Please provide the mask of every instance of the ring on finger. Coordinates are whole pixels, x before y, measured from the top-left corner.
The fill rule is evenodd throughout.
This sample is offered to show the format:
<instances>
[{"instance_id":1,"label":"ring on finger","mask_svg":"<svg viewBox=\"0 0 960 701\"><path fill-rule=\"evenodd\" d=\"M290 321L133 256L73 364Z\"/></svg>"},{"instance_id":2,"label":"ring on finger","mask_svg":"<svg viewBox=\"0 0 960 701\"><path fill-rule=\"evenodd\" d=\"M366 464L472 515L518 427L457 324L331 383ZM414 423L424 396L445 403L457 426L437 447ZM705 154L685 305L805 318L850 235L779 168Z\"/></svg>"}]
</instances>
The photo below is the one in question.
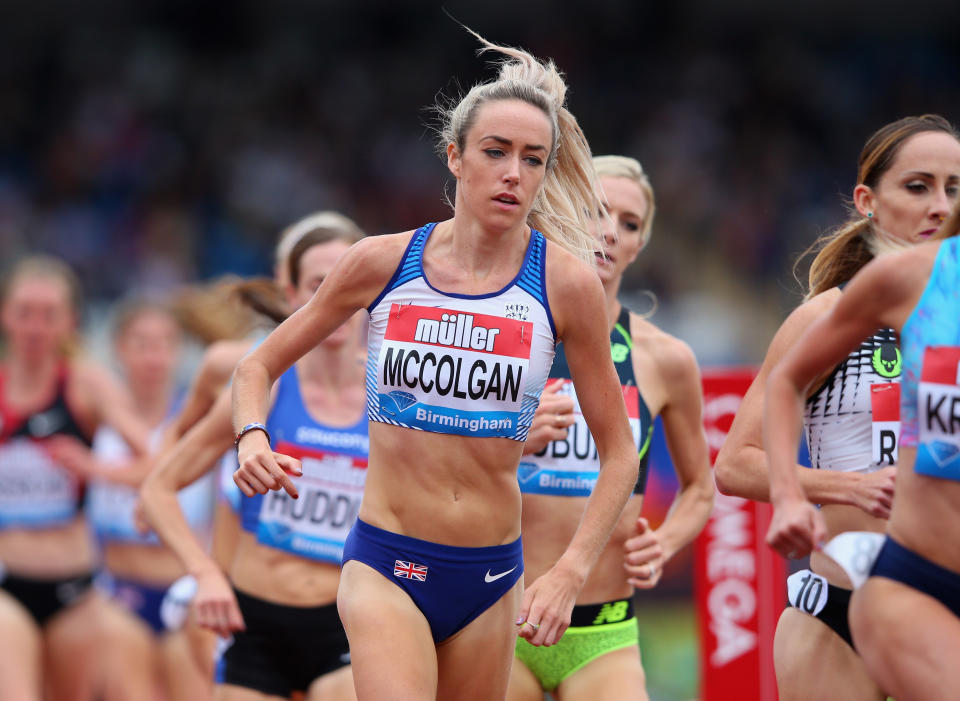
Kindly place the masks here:
<instances>
[{"instance_id":1,"label":"ring on finger","mask_svg":"<svg viewBox=\"0 0 960 701\"><path fill-rule=\"evenodd\" d=\"M529 621L524 622L536 631L540 630L540 624L536 624Z\"/></svg>"}]
</instances>

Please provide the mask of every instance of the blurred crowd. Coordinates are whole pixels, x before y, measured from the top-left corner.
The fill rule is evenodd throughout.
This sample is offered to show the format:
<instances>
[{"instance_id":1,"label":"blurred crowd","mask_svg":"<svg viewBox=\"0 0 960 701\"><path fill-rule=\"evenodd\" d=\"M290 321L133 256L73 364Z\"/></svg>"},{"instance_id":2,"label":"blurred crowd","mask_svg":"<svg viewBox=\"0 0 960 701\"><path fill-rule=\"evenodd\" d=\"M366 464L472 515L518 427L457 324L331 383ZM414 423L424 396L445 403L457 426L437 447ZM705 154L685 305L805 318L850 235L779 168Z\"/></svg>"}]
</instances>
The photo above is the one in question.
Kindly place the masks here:
<instances>
[{"instance_id":1,"label":"blurred crowd","mask_svg":"<svg viewBox=\"0 0 960 701\"><path fill-rule=\"evenodd\" d=\"M434 155L430 105L439 97L460 92L450 75L487 77L473 53L475 42L438 8L416 3L242 2L199 6L181 2L118 3L96 0L79 7L13 3L0 31L0 242L5 260L27 251L55 252L78 270L92 303L109 302L130 289L160 293L185 282L226 273L267 273L271 243L282 226L312 210L345 210L370 232L397 232L446 215L444 163ZM930 26L905 25L898 34L880 21L860 25L850 13L833 22L825 5L818 18L751 10L751 3L734 4L724 12L695 1L658 8L605 0L559 11L536 3L447 4L451 15L499 42L518 44L555 59L572 83L570 103L597 153L628 153L645 163L658 197L652 247L629 274L628 289L650 289L660 298L660 324L690 340L704 363L755 361L774 326L802 292L792 273L793 261L815 238L845 216L844 201L853 187L858 146L876 126L904 114L935 111L957 119L960 93L953 89L956 46Z\"/></svg>"}]
</instances>

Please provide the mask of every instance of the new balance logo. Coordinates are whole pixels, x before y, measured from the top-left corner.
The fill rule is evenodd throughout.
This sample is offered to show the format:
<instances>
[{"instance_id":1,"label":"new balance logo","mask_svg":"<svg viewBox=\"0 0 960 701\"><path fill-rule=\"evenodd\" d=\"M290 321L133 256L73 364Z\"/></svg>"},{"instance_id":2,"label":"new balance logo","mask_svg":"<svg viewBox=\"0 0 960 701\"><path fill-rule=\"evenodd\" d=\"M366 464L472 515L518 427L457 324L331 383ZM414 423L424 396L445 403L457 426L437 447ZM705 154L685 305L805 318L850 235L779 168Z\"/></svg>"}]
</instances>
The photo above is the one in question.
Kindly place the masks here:
<instances>
[{"instance_id":1,"label":"new balance logo","mask_svg":"<svg viewBox=\"0 0 960 701\"><path fill-rule=\"evenodd\" d=\"M628 612L629 602L625 601L612 602L604 603L600 611L593 621L593 625L598 625L606 623L614 623L619 622L625 619Z\"/></svg>"},{"instance_id":2,"label":"new balance logo","mask_svg":"<svg viewBox=\"0 0 960 701\"><path fill-rule=\"evenodd\" d=\"M490 583L504 577L512 572L517 569L517 564L514 567L506 571L499 573L495 575L491 575L489 568L486 574L484 580L486 583Z\"/></svg>"},{"instance_id":3,"label":"new balance logo","mask_svg":"<svg viewBox=\"0 0 960 701\"><path fill-rule=\"evenodd\" d=\"M428 567L407 561L396 560L394 568L394 576L403 578L426 582Z\"/></svg>"}]
</instances>

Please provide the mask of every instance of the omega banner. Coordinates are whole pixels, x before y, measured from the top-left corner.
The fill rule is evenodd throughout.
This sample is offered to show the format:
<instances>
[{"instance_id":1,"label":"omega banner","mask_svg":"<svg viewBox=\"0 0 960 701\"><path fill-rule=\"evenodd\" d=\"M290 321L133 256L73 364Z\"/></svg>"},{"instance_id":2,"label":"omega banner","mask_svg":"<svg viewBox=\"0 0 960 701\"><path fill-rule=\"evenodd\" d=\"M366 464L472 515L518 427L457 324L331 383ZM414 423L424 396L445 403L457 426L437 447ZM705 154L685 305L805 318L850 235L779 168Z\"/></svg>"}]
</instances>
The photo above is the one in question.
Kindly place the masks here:
<instances>
[{"instance_id":1,"label":"omega banner","mask_svg":"<svg viewBox=\"0 0 960 701\"><path fill-rule=\"evenodd\" d=\"M714 509L705 529L695 542L695 592L700 634L702 701L776 701L777 695L773 664L773 638L777 621L786 601L785 562L764 543L771 516L771 505L723 495L717 492ZM752 369L703 371L704 421L712 464L728 432L735 414L755 374Z\"/></svg>"}]
</instances>

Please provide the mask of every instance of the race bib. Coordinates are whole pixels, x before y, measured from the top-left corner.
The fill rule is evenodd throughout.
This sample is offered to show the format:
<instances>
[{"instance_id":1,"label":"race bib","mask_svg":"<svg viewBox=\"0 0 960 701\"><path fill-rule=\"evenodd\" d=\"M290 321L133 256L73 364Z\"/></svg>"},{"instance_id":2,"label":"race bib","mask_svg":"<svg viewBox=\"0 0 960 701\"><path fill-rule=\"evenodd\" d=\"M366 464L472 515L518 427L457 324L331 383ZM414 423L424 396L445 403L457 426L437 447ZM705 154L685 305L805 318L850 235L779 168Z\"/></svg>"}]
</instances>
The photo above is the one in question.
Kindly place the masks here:
<instances>
[{"instance_id":1,"label":"race bib","mask_svg":"<svg viewBox=\"0 0 960 701\"><path fill-rule=\"evenodd\" d=\"M283 491L270 491L262 499L256 538L260 543L308 558L340 564L345 540L356 519L360 507L366 475L367 459L309 449L292 444L278 443L275 450L302 460L303 475L292 479L299 493L299 499L293 499Z\"/></svg>"},{"instance_id":2,"label":"race bib","mask_svg":"<svg viewBox=\"0 0 960 701\"><path fill-rule=\"evenodd\" d=\"M787 580L788 594L788 601L790 605L811 615L815 616L821 612L827 603L828 593L828 580L807 569L793 573Z\"/></svg>"},{"instance_id":3,"label":"race bib","mask_svg":"<svg viewBox=\"0 0 960 701\"><path fill-rule=\"evenodd\" d=\"M138 496L137 491L124 485L102 482L96 482L89 487L87 502L87 516L94 531L102 538L154 544L159 542L155 534L143 535L136 529L133 516Z\"/></svg>"},{"instance_id":4,"label":"race bib","mask_svg":"<svg viewBox=\"0 0 960 701\"><path fill-rule=\"evenodd\" d=\"M951 480L960 480L960 385L960 347L940 346L925 348L921 378L917 391L919 435L915 471L919 474Z\"/></svg>"},{"instance_id":5,"label":"race bib","mask_svg":"<svg viewBox=\"0 0 960 701\"><path fill-rule=\"evenodd\" d=\"M13 527L44 527L69 521L75 516L77 508L78 481L71 473L54 462L38 443L27 439L14 439L0 447L0 528Z\"/></svg>"},{"instance_id":6,"label":"race bib","mask_svg":"<svg viewBox=\"0 0 960 701\"><path fill-rule=\"evenodd\" d=\"M900 429L900 383L895 383L871 384L872 432L872 461L874 465L882 465L886 466L895 465L898 459L898 448Z\"/></svg>"},{"instance_id":7,"label":"race bib","mask_svg":"<svg viewBox=\"0 0 960 701\"><path fill-rule=\"evenodd\" d=\"M406 427L458 435L514 437L518 431L518 419L528 374L534 323L517 319L424 306L392 304L377 364L379 412L385 417Z\"/></svg>"},{"instance_id":8,"label":"race bib","mask_svg":"<svg viewBox=\"0 0 960 701\"><path fill-rule=\"evenodd\" d=\"M593 438L582 415L572 381L567 378L557 392L572 397L574 404L574 424L570 426L565 439L552 442L534 457L526 456L519 465L518 476L522 492L563 496L590 496L598 478L600 467L598 452ZM621 386L635 445L639 445L641 429L639 414L639 394L637 386Z\"/></svg>"}]
</instances>

